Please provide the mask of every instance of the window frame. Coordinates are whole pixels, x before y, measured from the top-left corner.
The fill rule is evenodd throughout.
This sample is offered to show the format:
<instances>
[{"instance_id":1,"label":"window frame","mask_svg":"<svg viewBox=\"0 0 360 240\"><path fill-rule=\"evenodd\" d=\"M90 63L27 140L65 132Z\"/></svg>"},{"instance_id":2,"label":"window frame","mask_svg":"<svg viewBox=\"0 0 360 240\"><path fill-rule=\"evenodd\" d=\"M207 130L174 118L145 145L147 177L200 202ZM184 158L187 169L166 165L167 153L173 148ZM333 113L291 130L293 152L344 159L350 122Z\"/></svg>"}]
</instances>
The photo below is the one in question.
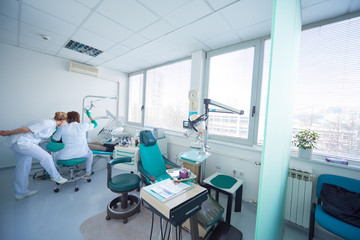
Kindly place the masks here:
<instances>
[{"instance_id":1,"label":"window frame","mask_svg":"<svg viewBox=\"0 0 360 240\"><path fill-rule=\"evenodd\" d=\"M251 91L250 104L249 109L240 109L242 110L251 112L254 105L255 107L255 113L253 117L252 114L249 114L248 135L248 139L237 137L232 137L220 135L210 134L207 135L208 139L212 139L227 142L231 142L246 145L256 145L257 140L258 118L258 112L260 100L259 89L261 90L262 68L260 68L260 64L262 67L263 57L263 48L264 40L261 38L256 38L258 39L251 40L237 44L214 50L207 52L205 67L205 75L203 88L204 98L208 98L209 81L210 73L210 61L211 57L219 56L220 55L233 52L252 47L254 47L254 54L252 74ZM204 109L200 109L202 113L204 113Z\"/></svg>"},{"instance_id":2,"label":"window frame","mask_svg":"<svg viewBox=\"0 0 360 240\"><path fill-rule=\"evenodd\" d=\"M128 88L127 95L127 111L126 109L127 114L126 118L128 123L134 126L143 126L144 116L144 112L145 108L144 106L145 98L144 100L145 95L144 91L146 86L146 71L144 70L140 70L142 71L139 71L128 74L127 85L127 90ZM140 110L141 112L141 122L135 122L129 121L129 115L130 107L129 109L130 99L130 77L138 75L142 75L141 74L143 75L143 88L141 89L142 99L142 109Z\"/></svg>"},{"instance_id":3,"label":"window frame","mask_svg":"<svg viewBox=\"0 0 360 240\"><path fill-rule=\"evenodd\" d=\"M141 123L131 122L128 121L128 124L134 126L145 128L152 128L155 126L145 125L146 104L146 97L147 77L147 71L162 67L169 65L178 63L184 61L190 60L191 68L192 66L192 58L190 57L184 57L186 58L176 59L178 60L169 61L165 63L157 65L138 71L128 74L128 79L127 94L126 99L127 97L127 118L128 120L129 108L129 100L130 94L129 96L130 88L130 77L136 75L140 74L142 73L144 77L143 78L143 87L142 92L143 96L142 101L142 108L143 106L141 118ZM169 129L165 128L166 131L181 133L185 131L178 131L173 129ZM190 89L191 87L191 78L190 80ZM191 77L191 73L190 71L190 75Z\"/></svg>"}]
</instances>

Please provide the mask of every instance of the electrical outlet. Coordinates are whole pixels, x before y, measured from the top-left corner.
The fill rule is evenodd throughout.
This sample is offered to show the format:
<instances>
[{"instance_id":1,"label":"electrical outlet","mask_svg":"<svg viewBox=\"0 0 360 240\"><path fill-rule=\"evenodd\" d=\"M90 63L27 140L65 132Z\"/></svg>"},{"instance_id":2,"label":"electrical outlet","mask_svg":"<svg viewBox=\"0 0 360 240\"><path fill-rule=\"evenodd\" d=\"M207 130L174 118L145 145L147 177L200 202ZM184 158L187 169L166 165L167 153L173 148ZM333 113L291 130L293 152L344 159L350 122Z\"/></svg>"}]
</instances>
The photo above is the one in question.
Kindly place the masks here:
<instances>
[{"instance_id":1,"label":"electrical outlet","mask_svg":"<svg viewBox=\"0 0 360 240\"><path fill-rule=\"evenodd\" d=\"M242 178L244 176L245 172L246 171L239 171L239 174Z\"/></svg>"},{"instance_id":2,"label":"electrical outlet","mask_svg":"<svg viewBox=\"0 0 360 240\"><path fill-rule=\"evenodd\" d=\"M221 165L216 165L216 169L220 170L221 169Z\"/></svg>"}]
</instances>

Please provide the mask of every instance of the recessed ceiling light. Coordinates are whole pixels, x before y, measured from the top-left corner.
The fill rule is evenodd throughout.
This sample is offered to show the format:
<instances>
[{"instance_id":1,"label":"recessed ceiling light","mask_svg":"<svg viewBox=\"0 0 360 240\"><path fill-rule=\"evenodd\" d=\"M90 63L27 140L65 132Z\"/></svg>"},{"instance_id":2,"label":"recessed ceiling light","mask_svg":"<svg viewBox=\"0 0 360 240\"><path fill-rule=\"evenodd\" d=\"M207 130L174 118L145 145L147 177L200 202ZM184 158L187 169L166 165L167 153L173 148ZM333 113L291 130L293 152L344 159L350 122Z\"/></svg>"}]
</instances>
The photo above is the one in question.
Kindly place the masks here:
<instances>
[{"instance_id":1,"label":"recessed ceiling light","mask_svg":"<svg viewBox=\"0 0 360 240\"><path fill-rule=\"evenodd\" d=\"M66 44L65 48L67 48L71 50L76 51L80 53L82 53L90 56L95 57L103 52L103 51L100 50L93 47L91 47L82 43L74 41L75 40L68 40L70 41Z\"/></svg>"},{"instance_id":2,"label":"recessed ceiling light","mask_svg":"<svg viewBox=\"0 0 360 240\"><path fill-rule=\"evenodd\" d=\"M50 37L46 35L41 35L42 39L45 40L50 40Z\"/></svg>"}]
</instances>

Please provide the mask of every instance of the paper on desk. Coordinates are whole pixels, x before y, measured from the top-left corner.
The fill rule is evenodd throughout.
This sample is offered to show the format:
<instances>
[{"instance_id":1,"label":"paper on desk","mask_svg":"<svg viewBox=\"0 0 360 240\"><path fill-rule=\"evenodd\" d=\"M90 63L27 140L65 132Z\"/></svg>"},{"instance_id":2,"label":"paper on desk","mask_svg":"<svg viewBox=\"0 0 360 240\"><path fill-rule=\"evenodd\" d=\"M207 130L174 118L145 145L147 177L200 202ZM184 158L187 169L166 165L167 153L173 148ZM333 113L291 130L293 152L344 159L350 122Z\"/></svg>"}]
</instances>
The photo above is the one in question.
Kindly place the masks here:
<instances>
[{"instance_id":1,"label":"paper on desk","mask_svg":"<svg viewBox=\"0 0 360 240\"><path fill-rule=\"evenodd\" d=\"M167 179L154 184L149 186L152 192L154 192L162 197L166 199L168 199L184 191L190 187L190 186L191 185L180 182L181 183L174 183L171 179Z\"/></svg>"}]
</instances>

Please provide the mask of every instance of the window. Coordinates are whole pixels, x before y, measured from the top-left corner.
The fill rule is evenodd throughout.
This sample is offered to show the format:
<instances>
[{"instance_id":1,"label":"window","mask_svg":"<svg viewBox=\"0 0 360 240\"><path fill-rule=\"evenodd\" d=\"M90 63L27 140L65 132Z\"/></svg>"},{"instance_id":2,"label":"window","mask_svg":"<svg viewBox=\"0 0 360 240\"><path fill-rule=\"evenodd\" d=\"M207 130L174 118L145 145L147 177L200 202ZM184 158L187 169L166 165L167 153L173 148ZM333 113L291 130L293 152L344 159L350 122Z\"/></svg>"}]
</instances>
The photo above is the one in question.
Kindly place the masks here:
<instances>
[{"instance_id":1,"label":"window","mask_svg":"<svg viewBox=\"0 0 360 240\"><path fill-rule=\"evenodd\" d=\"M147 70L146 75L145 119L145 126L166 128L170 130L179 131L183 130L182 124L184 120L188 119L188 93L190 89L191 73L191 59Z\"/></svg>"},{"instance_id":2,"label":"window","mask_svg":"<svg viewBox=\"0 0 360 240\"><path fill-rule=\"evenodd\" d=\"M350 19L302 31L299 67L295 99L293 129L294 133L309 128L319 133L320 137L318 147L314 152L322 155L360 160L360 54L360 17ZM270 44L265 46L265 52L269 51ZM264 69L269 67L264 64Z\"/></svg>"},{"instance_id":3,"label":"window","mask_svg":"<svg viewBox=\"0 0 360 240\"><path fill-rule=\"evenodd\" d=\"M209 53L208 64L208 98L215 101L240 110L244 110L244 115L240 115L223 113L211 113L209 116L208 127L208 131L211 138L236 138L238 142L249 144L253 144L252 135L253 128L251 128L252 124L251 107L253 105L252 101L253 82L257 82L254 73L258 67L254 65L259 42L254 41L245 44L212 53Z\"/></svg>"},{"instance_id":4,"label":"window","mask_svg":"<svg viewBox=\"0 0 360 240\"><path fill-rule=\"evenodd\" d=\"M129 86L128 117L128 122L139 123L141 123L142 117L142 111L141 111L143 103L143 82L144 74L136 74L138 75L133 75L129 77Z\"/></svg>"}]
</instances>

